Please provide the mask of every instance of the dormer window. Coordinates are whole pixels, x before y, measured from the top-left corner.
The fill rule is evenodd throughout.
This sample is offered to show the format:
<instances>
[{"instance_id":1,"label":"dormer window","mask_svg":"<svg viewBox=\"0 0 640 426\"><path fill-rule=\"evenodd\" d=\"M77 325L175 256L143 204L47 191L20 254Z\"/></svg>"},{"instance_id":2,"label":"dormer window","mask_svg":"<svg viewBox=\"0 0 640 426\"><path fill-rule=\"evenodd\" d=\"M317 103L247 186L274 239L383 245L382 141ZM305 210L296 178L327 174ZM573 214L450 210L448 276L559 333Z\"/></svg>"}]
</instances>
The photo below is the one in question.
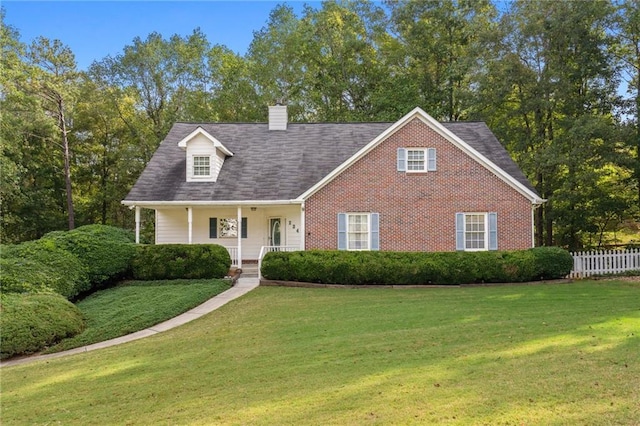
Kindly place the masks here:
<instances>
[{"instance_id":1,"label":"dormer window","mask_svg":"<svg viewBox=\"0 0 640 426\"><path fill-rule=\"evenodd\" d=\"M182 148L185 152L186 160L186 182L215 182L220 172L227 157L233 156L233 153L228 149L218 140L199 126L196 130L178 142L178 147Z\"/></svg>"},{"instance_id":2,"label":"dormer window","mask_svg":"<svg viewBox=\"0 0 640 426\"><path fill-rule=\"evenodd\" d=\"M211 156L193 156L193 177L211 177Z\"/></svg>"}]
</instances>

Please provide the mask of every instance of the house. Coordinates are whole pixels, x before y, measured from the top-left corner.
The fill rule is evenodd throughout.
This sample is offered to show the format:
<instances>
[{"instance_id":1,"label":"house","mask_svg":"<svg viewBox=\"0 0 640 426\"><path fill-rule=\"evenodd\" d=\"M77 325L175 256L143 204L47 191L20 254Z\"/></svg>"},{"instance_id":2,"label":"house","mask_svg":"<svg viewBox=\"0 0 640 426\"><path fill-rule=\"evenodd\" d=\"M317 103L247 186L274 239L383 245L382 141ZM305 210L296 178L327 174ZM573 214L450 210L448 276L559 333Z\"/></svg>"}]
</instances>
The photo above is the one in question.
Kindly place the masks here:
<instances>
[{"instance_id":1,"label":"house","mask_svg":"<svg viewBox=\"0 0 640 426\"><path fill-rule=\"evenodd\" d=\"M349 250L424 251L519 249L533 247L533 212L543 201L488 127L480 122L439 123L418 107L394 123L288 123L286 105L269 107L269 123L176 123L161 144L123 203L136 211L136 239L139 240L140 209L153 209L155 213L155 243L218 243L228 248L236 264L257 260L268 250L342 249Z\"/></svg>"}]
</instances>

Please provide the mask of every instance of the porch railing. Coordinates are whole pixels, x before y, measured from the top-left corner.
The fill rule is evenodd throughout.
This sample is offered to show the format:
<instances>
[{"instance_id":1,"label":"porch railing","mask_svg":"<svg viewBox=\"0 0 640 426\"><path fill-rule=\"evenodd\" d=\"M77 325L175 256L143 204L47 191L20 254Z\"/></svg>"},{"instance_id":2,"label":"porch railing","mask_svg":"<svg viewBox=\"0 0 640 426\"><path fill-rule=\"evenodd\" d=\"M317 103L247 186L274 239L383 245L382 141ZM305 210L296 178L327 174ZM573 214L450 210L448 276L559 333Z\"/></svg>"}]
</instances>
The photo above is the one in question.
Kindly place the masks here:
<instances>
[{"instance_id":1,"label":"porch railing","mask_svg":"<svg viewBox=\"0 0 640 426\"><path fill-rule=\"evenodd\" d=\"M302 249L298 246L262 246L259 254L258 263L258 276L260 280L262 278L261 271L262 261L265 255L270 252L287 251L285 252L298 251Z\"/></svg>"},{"instance_id":2,"label":"porch railing","mask_svg":"<svg viewBox=\"0 0 640 426\"><path fill-rule=\"evenodd\" d=\"M239 264L238 259L238 251L237 247L226 247L227 251L228 251L231 258L231 266L235 266L236 268Z\"/></svg>"}]
</instances>

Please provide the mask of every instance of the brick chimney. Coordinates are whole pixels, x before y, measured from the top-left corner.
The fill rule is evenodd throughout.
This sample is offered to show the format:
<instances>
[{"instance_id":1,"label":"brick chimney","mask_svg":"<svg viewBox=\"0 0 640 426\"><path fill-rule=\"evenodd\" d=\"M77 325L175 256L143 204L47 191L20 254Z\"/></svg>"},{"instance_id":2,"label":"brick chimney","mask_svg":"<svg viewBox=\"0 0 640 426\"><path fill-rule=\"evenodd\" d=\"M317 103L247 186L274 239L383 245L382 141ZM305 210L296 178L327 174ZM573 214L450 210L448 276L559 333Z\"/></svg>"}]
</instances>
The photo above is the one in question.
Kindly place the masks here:
<instances>
[{"instance_id":1,"label":"brick chimney","mask_svg":"<svg viewBox=\"0 0 640 426\"><path fill-rule=\"evenodd\" d=\"M287 120L288 122L287 106L285 105L278 104L274 106L269 106L269 130L287 130Z\"/></svg>"}]
</instances>

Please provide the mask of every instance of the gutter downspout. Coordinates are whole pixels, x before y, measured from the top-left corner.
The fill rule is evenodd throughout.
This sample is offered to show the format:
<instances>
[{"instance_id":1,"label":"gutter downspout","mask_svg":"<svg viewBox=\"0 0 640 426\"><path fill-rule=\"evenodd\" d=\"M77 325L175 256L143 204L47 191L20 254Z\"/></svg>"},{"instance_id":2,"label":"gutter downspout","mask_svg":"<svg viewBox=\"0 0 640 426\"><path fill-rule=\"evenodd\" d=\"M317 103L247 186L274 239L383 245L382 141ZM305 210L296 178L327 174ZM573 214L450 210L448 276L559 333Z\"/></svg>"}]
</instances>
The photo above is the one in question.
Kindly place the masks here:
<instances>
[{"instance_id":1,"label":"gutter downspout","mask_svg":"<svg viewBox=\"0 0 640 426\"><path fill-rule=\"evenodd\" d=\"M543 205L541 204L546 201L546 199L541 202L542 203L533 204L532 203L531 216L531 236L532 240L531 247L534 248L535 246L535 211Z\"/></svg>"}]
</instances>

